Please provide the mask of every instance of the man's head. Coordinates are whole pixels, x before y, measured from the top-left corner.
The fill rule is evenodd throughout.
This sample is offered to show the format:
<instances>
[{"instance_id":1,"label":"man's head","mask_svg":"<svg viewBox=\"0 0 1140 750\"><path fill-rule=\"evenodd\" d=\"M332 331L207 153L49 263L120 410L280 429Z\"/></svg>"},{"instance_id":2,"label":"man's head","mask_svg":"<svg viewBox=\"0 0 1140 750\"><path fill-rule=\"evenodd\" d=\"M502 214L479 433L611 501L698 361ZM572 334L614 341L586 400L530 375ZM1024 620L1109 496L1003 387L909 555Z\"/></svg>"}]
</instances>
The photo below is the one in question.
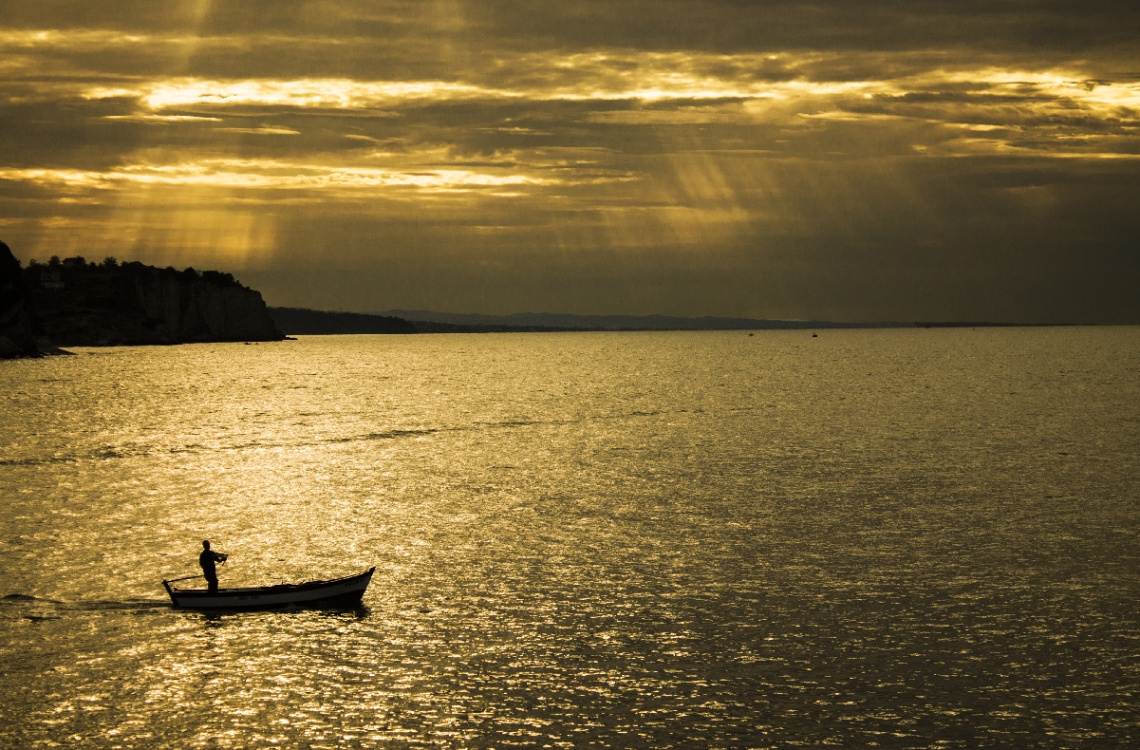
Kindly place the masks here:
<instances>
[{"instance_id":1,"label":"man's head","mask_svg":"<svg viewBox=\"0 0 1140 750\"><path fill-rule=\"evenodd\" d=\"M207 540L203 540L202 545L205 550L209 550L210 548L210 542Z\"/></svg>"}]
</instances>

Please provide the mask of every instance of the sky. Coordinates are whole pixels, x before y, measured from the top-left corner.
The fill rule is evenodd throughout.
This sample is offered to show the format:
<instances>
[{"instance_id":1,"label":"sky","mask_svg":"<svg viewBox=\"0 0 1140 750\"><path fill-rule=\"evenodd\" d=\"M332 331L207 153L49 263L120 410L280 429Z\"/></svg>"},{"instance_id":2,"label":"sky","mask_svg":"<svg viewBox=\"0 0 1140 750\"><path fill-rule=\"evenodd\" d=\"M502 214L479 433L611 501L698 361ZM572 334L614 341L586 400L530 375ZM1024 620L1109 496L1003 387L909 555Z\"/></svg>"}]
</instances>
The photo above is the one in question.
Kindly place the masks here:
<instances>
[{"instance_id":1,"label":"sky","mask_svg":"<svg viewBox=\"0 0 1140 750\"><path fill-rule=\"evenodd\" d=\"M860 321L993 321L1023 323L1140 323L1140 4L1132 0L815 0L480 0L161 0L0 0L0 237L22 261L79 255L230 272L274 305L361 312L413 309L468 313L654 314Z\"/></svg>"}]
</instances>

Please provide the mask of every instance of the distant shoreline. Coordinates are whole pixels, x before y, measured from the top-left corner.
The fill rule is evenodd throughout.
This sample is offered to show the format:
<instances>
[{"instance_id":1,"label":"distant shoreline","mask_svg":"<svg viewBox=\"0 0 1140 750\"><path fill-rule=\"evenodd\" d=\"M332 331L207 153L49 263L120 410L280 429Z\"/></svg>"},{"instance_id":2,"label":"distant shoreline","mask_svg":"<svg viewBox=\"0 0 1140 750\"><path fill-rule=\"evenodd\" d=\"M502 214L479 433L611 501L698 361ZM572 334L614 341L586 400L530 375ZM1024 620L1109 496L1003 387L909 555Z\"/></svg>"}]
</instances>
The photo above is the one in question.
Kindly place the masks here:
<instances>
[{"instance_id":1,"label":"distant shoreline","mask_svg":"<svg viewBox=\"0 0 1140 750\"><path fill-rule=\"evenodd\" d=\"M362 313L323 311L304 308L269 307L268 311L280 330L289 335L341 335L364 334L573 332L708 331L887 329L1033 327L1067 327L1083 325L1065 323L948 322L893 322L847 323L841 322L709 317L692 318L656 315L640 316L597 316L539 313L524 313L502 316L434 312L418 310L393 310L382 313Z\"/></svg>"}]
</instances>

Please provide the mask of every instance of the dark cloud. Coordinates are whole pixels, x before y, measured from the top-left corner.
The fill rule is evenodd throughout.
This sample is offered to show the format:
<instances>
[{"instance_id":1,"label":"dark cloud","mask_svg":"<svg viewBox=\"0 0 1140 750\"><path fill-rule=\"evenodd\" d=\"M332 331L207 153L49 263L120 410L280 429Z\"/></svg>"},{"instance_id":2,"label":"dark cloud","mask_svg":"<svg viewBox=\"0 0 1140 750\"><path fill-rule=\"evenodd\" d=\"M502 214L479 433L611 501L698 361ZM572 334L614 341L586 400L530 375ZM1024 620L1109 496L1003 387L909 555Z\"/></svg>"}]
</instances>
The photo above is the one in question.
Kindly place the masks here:
<instances>
[{"instance_id":1,"label":"dark cloud","mask_svg":"<svg viewBox=\"0 0 1140 750\"><path fill-rule=\"evenodd\" d=\"M962 2L657 0L546 2L195 2L27 3L0 7L0 235L23 259L74 252L227 270L260 287L273 304L364 310L428 308L473 312L549 311L881 319L1139 322L1136 199L1140 137L1140 5L1120 2Z\"/></svg>"}]
</instances>

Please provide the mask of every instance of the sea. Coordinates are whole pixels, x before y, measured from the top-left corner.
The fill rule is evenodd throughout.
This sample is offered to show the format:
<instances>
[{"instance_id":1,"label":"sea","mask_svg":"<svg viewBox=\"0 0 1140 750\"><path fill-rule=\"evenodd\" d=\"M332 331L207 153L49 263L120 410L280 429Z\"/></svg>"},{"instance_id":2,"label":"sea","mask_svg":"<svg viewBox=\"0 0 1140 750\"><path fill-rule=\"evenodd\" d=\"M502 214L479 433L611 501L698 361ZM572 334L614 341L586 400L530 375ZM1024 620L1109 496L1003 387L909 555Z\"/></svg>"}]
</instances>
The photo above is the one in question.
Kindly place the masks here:
<instances>
[{"instance_id":1,"label":"sea","mask_svg":"<svg viewBox=\"0 0 1140 750\"><path fill-rule=\"evenodd\" d=\"M74 355L0 363L0 748L1126 748L1140 745L1140 326L783 331L538 333L307 337L278 343L74 349ZM175 610L162 580L195 575L203 538L230 558L219 570L222 587L314 580L377 569L359 607L228 613Z\"/></svg>"}]
</instances>

